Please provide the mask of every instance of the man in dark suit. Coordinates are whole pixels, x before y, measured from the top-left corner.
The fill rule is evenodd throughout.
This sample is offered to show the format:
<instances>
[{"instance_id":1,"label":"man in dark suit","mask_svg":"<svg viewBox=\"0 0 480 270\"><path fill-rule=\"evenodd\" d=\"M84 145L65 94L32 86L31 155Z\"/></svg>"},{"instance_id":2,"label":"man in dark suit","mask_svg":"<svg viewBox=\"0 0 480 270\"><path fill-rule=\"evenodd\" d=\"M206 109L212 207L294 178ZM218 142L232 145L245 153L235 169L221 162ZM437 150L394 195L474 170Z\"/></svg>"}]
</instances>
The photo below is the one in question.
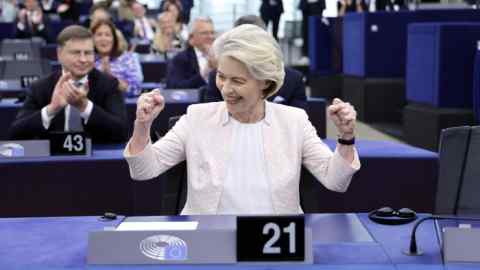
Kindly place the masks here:
<instances>
[{"instance_id":1,"label":"man in dark suit","mask_svg":"<svg viewBox=\"0 0 480 270\"><path fill-rule=\"evenodd\" d=\"M214 28L212 20L208 18L196 18L192 23L192 28L189 39L187 48L183 51L178 53L175 57L170 60L167 67L166 88L176 89L199 88L207 84L208 75L212 68L208 55L209 50L214 40Z\"/></svg>"},{"instance_id":2,"label":"man in dark suit","mask_svg":"<svg viewBox=\"0 0 480 270\"><path fill-rule=\"evenodd\" d=\"M278 41L278 32L280 19L281 15L284 11L283 5L283 1L281 0L262 0L262 3L260 7L260 14L262 19L265 23L267 27L270 21L272 22L272 33L275 39Z\"/></svg>"},{"instance_id":3,"label":"man in dark suit","mask_svg":"<svg viewBox=\"0 0 480 270\"><path fill-rule=\"evenodd\" d=\"M306 100L305 85L303 79L303 75L299 72L293 69L286 67L285 70L285 77L283 85L276 94L268 99L270 101L286 105L294 106L299 108L306 109ZM220 91L216 85L216 69L209 74L208 85L205 91L205 102L211 102L222 101L223 99ZM266 29L266 25L264 23L258 16L250 15L240 17L234 24L234 27L244 24L253 24Z\"/></svg>"},{"instance_id":4,"label":"man in dark suit","mask_svg":"<svg viewBox=\"0 0 480 270\"><path fill-rule=\"evenodd\" d=\"M123 97L118 88L118 82L115 78L100 72L94 68L94 46L91 32L82 26L74 25L66 28L59 34L57 55L62 67L61 71L56 72L43 79L36 81L28 92L25 102L10 130L11 139L26 139L43 138L53 131L80 131L73 129L72 120L77 117L76 127L84 130L94 143L114 143L126 141L126 111Z\"/></svg>"}]
</instances>

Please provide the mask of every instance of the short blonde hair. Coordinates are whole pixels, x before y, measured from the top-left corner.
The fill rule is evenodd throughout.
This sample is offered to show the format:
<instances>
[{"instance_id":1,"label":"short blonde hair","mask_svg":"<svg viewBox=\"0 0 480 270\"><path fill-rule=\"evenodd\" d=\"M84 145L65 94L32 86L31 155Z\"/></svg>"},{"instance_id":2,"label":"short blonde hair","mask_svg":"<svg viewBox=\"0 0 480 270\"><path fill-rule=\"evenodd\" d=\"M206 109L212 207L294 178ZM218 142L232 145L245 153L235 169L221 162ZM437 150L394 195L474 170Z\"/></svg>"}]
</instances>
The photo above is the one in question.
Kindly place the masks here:
<instances>
[{"instance_id":1,"label":"short blonde hair","mask_svg":"<svg viewBox=\"0 0 480 270\"><path fill-rule=\"evenodd\" d=\"M258 80L264 80L270 83L269 87L264 90L264 98L267 98L275 94L283 84L285 74L283 60L283 56L279 46L275 39L267 32L258 26L250 24L245 24L236 27L229 31L224 33L216 39L213 45L213 55L218 59L223 56L229 56L239 61L244 64L251 75Z\"/></svg>"}]
</instances>

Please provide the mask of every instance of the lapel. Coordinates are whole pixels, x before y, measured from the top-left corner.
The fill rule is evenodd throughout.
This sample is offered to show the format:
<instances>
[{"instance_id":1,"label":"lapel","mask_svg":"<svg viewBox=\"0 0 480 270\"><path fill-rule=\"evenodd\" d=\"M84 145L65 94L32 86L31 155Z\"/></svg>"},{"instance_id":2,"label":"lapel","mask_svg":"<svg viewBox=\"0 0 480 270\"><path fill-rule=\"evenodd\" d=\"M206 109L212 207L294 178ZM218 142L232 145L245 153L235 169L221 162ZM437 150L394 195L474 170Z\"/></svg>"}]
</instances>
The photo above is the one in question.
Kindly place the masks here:
<instances>
[{"instance_id":1,"label":"lapel","mask_svg":"<svg viewBox=\"0 0 480 270\"><path fill-rule=\"evenodd\" d=\"M273 198L275 188L276 180L275 182L276 176L275 171L282 168L281 155L276 150L280 144L278 144L278 139L282 136L278 136L281 134L275 134L278 132L273 125L272 121L272 117L271 104L267 101L265 101L265 117L262 131L264 155L266 165L265 165L267 177L270 185L270 194L273 208L276 213L277 209L275 198Z\"/></svg>"},{"instance_id":2,"label":"lapel","mask_svg":"<svg viewBox=\"0 0 480 270\"><path fill-rule=\"evenodd\" d=\"M192 59L193 63L192 67L196 73L199 73L200 71L198 60L193 46L189 46L188 50L189 58Z\"/></svg>"},{"instance_id":3,"label":"lapel","mask_svg":"<svg viewBox=\"0 0 480 270\"><path fill-rule=\"evenodd\" d=\"M51 124L50 129L54 131L64 131L65 125L65 109L62 109L52 120ZM47 105L51 100L56 85L61 76L61 70L52 74L49 78L50 85L48 90L44 92L47 96L46 99L47 101L45 105Z\"/></svg>"},{"instance_id":4,"label":"lapel","mask_svg":"<svg viewBox=\"0 0 480 270\"><path fill-rule=\"evenodd\" d=\"M216 137L220 138L224 138L224 142L217 142L223 144L223 147L214 147L217 151L216 156L220 157L218 160L219 172L222 172L218 180L222 182L217 184L223 187L223 182L226 176L227 169L227 165L231 156L231 144L233 132L233 126L230 121L226 107L225 103L223 102L220 104L221 108L219 111L218 120L218 124L219 128L215 131Z\"/></svg>"},{"instance_id":5,"label":"lapel","mask_svg":"<svg viewBox=\"0 0 480 270\"><path fill-rule=\"evenodd\" d=\"M98 79L98 74L95 68L93 68L92 71L89 72L88 77L88 84L89 90L87 95L88 99L92 101L93 103L93 100L99 100L95 97L98 91L95 91L95 87L96 85L98 89L98 82L97 77Z\"/></svg>"}]
</instances>

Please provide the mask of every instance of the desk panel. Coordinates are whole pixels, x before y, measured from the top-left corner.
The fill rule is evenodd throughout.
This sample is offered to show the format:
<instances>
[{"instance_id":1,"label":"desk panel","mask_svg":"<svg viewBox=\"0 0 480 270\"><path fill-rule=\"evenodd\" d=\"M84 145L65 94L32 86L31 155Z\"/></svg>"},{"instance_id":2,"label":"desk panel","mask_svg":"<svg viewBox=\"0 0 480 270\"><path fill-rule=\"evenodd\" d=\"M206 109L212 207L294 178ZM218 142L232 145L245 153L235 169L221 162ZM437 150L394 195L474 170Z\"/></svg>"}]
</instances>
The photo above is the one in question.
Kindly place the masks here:
<instances>
[{"instance_id":1,"label":"desk panel","mask_svg":"<svg viewBox=\"0 0 480 270\"><path fill-rule=\"evenodd\" d=\"M161 175L153 181L134 181L130 178L127 164L122 155L122 145L115 149L94 149L92 157L56 157L16 160L0 160L1 183L0 194L2 201L0 208L0 217L27 216L57 216L100 215L107 211L128 215L136 214L151 215L163 215L175 211L172 205L164 201L172 195L167 193L167 184L176 183L177 179L167 179L166 173ZM366 212L386 205L396 208L408 207L422 212L432 212L437 178L437 154L409 146L390 143L363 141L357 143L363 168L355 175L350 187L346 193L338 193L327 190L307 172L303 172L300 187L303 207L305 212ZM330 146L334 148L335 142L327 141Z\"/></svg>"}]
</instances>

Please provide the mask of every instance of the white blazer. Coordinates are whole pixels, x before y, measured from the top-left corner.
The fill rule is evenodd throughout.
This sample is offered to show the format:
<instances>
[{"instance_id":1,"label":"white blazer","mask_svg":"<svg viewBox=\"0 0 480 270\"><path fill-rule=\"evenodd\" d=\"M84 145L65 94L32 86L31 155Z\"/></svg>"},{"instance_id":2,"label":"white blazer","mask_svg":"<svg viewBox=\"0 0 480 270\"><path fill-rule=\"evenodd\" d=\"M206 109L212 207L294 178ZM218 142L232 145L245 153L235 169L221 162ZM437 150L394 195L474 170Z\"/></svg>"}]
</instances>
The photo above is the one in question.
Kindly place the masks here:
<instances>
[{"instance_id":1,"label":"white blazer","mask_svg":"<svg viewBox=\"0 0 480 270\"><path fill-rule=\"evenodd\" d=\"M188 183L187 202L181 214L216 214L224 186L223 182L225 178L229 160L233 128L226 106L224 102L215 102L188 106L187 112L165 136L153 144L149 143L142 152L134 156L129 153L129 143L124 151L124 155L129 165L131 177L136 180L143 180L152 179L177 164L186 159ZM270 190L275 214L296 214L301 213L299 188L300 174L302 164L327 188L334 191L345 192L350 182L352 175L361 167L356 149L354 160L350 165L336 150L333 154L317 135L316 129L312 126L305 111L297 108L273 103L266 102L263 126L264 147L267 175L271 186Z\"/></svg>"}]
</instances>

